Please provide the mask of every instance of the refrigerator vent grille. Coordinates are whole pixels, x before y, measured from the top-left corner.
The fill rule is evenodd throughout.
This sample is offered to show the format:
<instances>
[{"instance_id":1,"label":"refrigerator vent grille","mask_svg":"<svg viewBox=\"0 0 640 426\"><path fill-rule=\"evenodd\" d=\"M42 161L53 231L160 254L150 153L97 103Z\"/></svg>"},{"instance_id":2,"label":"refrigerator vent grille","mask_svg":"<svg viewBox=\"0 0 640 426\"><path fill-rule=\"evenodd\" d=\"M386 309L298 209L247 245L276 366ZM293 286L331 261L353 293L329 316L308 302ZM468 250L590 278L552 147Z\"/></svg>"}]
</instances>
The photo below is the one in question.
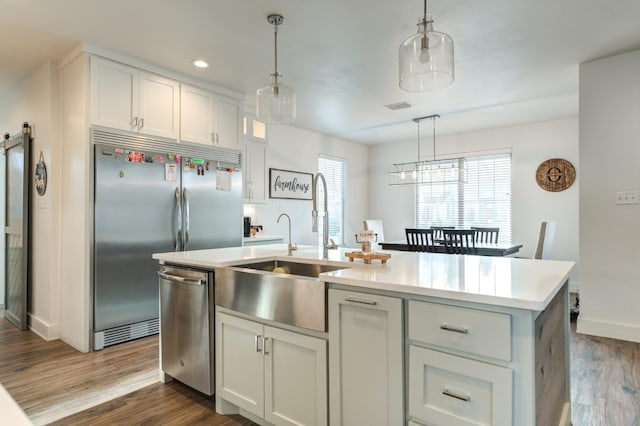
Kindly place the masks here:
<instances>
[{"instance_id":1,"label":"refrigerator vent grille","mask_svg":"<svg viewBox=\"0 0 640 426\"><path fill-rule=\"evenodd\" d=\"M150 320L109 329L104 331L104 339L103 346L105 347L144 337L150 336L159 333L159 318Z\"/></svg>"},{"instance_id":2,"label":"refrigerator vent grille","mask_svg":"<svg viewBox=\"0 0 640 426\"><path fill-rule=\"evenodd\" d=\"M240 165L240 152L238 151L212 147L200 147L183 144L179 144L174 140L128 133L110 129L106 130L95 127L91 129L91 139L93 144L105 144L112 145L116 147L125 147L142 151L165 152L169 154L203 158L210 160L223 162Z\"/></svg>"}]
</instances>

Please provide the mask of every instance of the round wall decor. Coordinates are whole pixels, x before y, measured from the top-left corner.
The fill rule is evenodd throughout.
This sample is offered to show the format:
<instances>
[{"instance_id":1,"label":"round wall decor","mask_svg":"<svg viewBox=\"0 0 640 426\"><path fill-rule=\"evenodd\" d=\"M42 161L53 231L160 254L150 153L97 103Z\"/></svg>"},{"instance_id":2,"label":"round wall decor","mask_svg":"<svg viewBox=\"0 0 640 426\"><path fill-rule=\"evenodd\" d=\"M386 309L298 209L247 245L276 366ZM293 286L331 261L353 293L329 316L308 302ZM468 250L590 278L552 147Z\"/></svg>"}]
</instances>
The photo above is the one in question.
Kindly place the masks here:
<instances>
[{"instance_id":1,"label":"round wall decor","mask_svg":"<svg viewBox=\"0 0 640 426\"><path fill-rule=\"evenodd\" d=\"M575 180L575 169L569 161L562 159L550 159L541 163L537 169L536 174L536 180L539 186L546 191L555 192L563 191L571 186Z\"/></svg>"},{"instance_id":2,"label":"round wall decor","mask_svg":"<svg viewBox=\"0 0 640 426\"><path fill-rule=\"evenodd\" d=\"M36 164L35 177L35 183L36 189L39 195L42 196L46 193L47 183L47 174L46 165L44 161L44 156L41 150L38 163Z\"/></svg>"}]
</instances>

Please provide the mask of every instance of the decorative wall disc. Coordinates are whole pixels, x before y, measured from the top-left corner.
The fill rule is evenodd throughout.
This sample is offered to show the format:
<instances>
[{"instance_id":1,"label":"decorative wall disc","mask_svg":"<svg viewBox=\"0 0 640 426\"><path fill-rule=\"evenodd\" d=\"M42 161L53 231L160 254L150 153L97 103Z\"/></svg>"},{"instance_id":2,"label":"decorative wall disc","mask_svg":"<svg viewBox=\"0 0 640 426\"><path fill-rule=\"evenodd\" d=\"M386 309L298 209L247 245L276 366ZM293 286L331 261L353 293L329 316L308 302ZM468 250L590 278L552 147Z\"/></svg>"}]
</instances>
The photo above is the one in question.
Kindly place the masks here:
<instances>
[{"instance_id":1,"label":"decorative wall disc","mask_svg":"<svg viewBox=\"0 0 640 426\"><path fill-rule=\"evenodd\" d=\"M46 193L47 185L47 172L46 165L44 161L44 156L41 150L39 160L36 165L35 176L35 186L37 191L40 196L42 196Z\"/></svg>"},{"instance_id":2,"label":"decorative wall disc","mask_svg":"<svg viewBox=\"0 0 640 426\"><path fill-rule=\"evenodd\" d=\"M569 161L562 159L550 159L541 163L537 169L536 174L536 180L539 186L546 191L555 192L563 191L571 186L575 180L575 169Z\"/></svg>"}]
</instances>

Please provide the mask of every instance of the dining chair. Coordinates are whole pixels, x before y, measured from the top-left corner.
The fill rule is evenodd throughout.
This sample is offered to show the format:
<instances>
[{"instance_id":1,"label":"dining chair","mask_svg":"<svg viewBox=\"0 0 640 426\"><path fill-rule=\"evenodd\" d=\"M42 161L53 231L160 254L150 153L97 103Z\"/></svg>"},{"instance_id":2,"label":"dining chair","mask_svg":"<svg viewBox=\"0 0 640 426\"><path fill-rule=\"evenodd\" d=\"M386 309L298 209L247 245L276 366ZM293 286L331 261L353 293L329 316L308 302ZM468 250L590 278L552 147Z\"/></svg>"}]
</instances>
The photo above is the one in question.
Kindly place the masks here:
<instances>
[{"instance_id":1,"label":"dining chair","mask_svg":"<svg viewBox=\"0 0 640 426\"><path fill-rule=\"evenodd\" d=\"M551 221L542 221L540 227L536 249L534 255L534 259L549 259L551 250L552 249L555 235L555 222Z\"/></svg>"},{"instance_id":2,"label":"dining chair","mask_svg":"<svg viewBox=\"0 0 640 426\"><path fill-rule=\"evenodd\" d=\"M475 235L476 231L471 229L444 229L442 230L444 238L445 252L453 254L476 254L475 239Z\"/></svg>"},{"instance_id":3,"label":"dining chair","mask_svg":"<svg viewBox=\"0 0 640 426\"><path fill-rule=\"evenodd\" d=\"M498 241L499 227L471 227L471 229L476 231L475 238L475 242L488 243L497 243Z\"/></svg>"},{"instance_id":4,"label":"dining chair","mask_svg":"<svg viewBox=\"0 0 640 426\"><path fill-rule=\"evenodd\" d=\"M382 220L376 219L367 219L363 221L365 230L370 230L374 231L377 235L377 242L379 243L384 241L384 236L383 229Z\"/></svg>"},{"instance_id":5,"label":"dining chair","mask_svg":"<svg viewBox=\"0 0 640 426\"><path fill-rule=\"evenodd\" d=\"M437 240L441 240L445 237L443 235L443 230L448 229L455 229L455 226L430 226L432 227L430 228L434 230L434 238Z\"/></svg>"},{"instance_id":6,"label":"dining chair","mask_svg":"<svg viewBox=\"0 0 640 426\"><path fill-rule=\"evenodd\" d=\"M434 233L434 229L427 229L405 228L405 232L406 236L407 244L409 251L420 252L435 252Z\"/></svg>"}]
</instances>

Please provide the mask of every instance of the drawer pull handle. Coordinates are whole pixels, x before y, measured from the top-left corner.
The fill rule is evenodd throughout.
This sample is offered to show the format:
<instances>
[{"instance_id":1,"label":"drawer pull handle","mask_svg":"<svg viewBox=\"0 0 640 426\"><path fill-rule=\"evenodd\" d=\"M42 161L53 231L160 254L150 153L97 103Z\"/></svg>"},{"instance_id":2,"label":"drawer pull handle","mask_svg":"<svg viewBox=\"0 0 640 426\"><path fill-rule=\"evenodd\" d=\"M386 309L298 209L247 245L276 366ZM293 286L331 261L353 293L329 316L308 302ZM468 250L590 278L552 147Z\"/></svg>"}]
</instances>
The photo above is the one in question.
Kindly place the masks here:
<instances>
[{"instance_id":1,"label":"drawer pull handle","mask_svg":"<svg viewBox=\"0 0 640 426\"><path fill-rule=\"evenodd\" d=\"M372 300L368 300L360 299L352 297L347 297L345 300L349 302L364 304L372 306L376 306L377 304L377 302Z\"/></svg>"},{"instance_id":2,"label":"drawer pull handle","mask_svg":"<svg viewBox=\"0 0 640 426\"><path fill-rule=\"evenodd\" d=\"M259 344L259 343L262 339L262 336L260 335L256 335L255 338L255 346L256 352L261 352L262 350L262 349Z\"/></svg>"},{"instance_id":3,"label":"drawer pull handle","mask_svg":"<svg viewBox=\"0 0 640 426\"><path fill-rule=\"evenodd\" d=\"M464 327L460 327L452 326L445 324L440 325L440 329L447 331L449 331L464 334L468 334L468 328Z\"/></svg>"},{"instance_id":4,"label":"drawer pull handle","mask_svg":"<svg viewBox=\"0 0 640 426\"><path fill-rule=\"evenodd\" d=\"M267 349L267 344L269 340L269 338L265 337L264 340L263 344L264 348L264 354L266 355L270 354L269 353Z\"/></svg>"},{"instance_id":5,"label":"drawer pull handle","mask_svg":"<svg viewBox=\"0 0 640 426\"><path fill-rule=\"evenodd\" d=\"M451 397L465 402L469 402L470 400L470 396L468 395L461 395L451 391L448 389L444 389L442 392L443 395Z\"/></svg>"}]
</instances>

